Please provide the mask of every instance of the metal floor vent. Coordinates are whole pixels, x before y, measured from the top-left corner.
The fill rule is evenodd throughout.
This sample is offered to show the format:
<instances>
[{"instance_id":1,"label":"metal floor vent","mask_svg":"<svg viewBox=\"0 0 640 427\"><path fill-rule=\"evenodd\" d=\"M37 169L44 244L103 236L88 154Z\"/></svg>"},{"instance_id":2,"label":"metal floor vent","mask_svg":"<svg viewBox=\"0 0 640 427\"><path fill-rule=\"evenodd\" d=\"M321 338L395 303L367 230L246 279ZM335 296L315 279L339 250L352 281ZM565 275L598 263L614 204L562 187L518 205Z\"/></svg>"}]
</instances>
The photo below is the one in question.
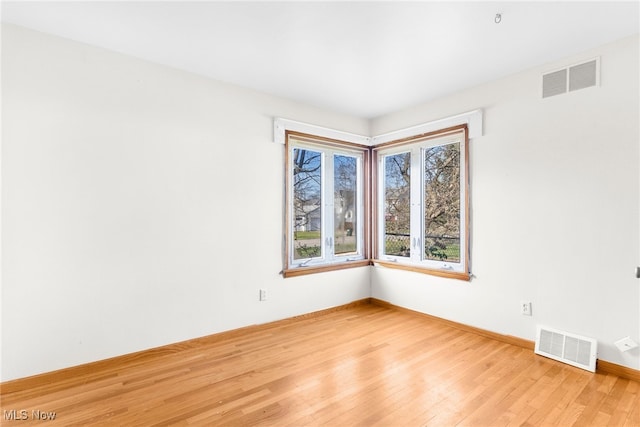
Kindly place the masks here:
<instances>
[{"instance_id":1,"label":"metal floor vent","mask_svg":"<svg viewBox=\"0 0 640 427\"><path fill-rule=\"evenodd\" d=\"M595 373L597 353L597 342L595 339L581 336L549 328L538 325L535 344L535 353L580 368L593 372Z\"/></svg>"},{"instance_id":2,"label":"metal floor vent","mask_svg":"<svg viewBox=\"0 0 640 427\"><path fill-rule=\"evenodd\" d=\"M600 61L598 57L589 61L583 63L577 64L555 71L543 74L542 79L542 97L545 98L585 88L599 85L599 77Z\"/></svg>"}]
</instances>

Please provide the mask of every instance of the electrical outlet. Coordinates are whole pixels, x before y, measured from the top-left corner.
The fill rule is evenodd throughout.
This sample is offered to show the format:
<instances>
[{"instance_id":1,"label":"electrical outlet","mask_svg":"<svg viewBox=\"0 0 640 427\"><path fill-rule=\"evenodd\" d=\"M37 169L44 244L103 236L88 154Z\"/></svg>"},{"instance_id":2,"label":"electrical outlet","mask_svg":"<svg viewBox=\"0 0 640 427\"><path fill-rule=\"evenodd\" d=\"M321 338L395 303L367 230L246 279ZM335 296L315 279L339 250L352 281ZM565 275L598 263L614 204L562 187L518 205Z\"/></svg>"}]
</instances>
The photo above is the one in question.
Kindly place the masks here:
<instances>
[{"instance_id":1,"label":"electrical outlet","mask_svg":"<svg viewBox=\"0 0 640 427\"><path fill-rule=\"evenodd\" d=\"M521 314L527 316L532 316L532 306L531 302L521 302Z\"/></svg>"},{"instance_id":2,"label":"electrical outlet","mask_svg":"<svg viewBox=\"0 0 640 427\"><path fill-rule=\"evenodd\" d=\"M259 294L259 301L266 301L267 299L267 291L264 289L260 289Z\"/></svg>"}]
</instances>

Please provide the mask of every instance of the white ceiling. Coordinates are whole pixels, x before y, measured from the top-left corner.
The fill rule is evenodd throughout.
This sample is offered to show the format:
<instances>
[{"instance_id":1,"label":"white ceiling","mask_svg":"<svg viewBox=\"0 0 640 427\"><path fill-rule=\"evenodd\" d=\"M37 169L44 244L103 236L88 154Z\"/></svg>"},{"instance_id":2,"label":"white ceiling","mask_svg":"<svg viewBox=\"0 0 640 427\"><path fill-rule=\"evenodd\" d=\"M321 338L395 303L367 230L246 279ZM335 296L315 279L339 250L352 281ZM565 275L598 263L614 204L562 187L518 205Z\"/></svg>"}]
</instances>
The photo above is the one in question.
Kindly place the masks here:
<instances>
[{"instance_id":1,"label":"white ceiling","mask_svg":"<svg viewBox=\"0 0 640 427\"><path fill-rule=\"evenodd\" d=\"M179 2L157 1L131 2L80 1L70 2L3 2L1 20L110 49L145 59L320 107L364 118L371 118L401 109L583 51L639 32L639 2L266 2ZM502 23L495 24L496 13L502 13Z\"/></svg>"}]
</instances>

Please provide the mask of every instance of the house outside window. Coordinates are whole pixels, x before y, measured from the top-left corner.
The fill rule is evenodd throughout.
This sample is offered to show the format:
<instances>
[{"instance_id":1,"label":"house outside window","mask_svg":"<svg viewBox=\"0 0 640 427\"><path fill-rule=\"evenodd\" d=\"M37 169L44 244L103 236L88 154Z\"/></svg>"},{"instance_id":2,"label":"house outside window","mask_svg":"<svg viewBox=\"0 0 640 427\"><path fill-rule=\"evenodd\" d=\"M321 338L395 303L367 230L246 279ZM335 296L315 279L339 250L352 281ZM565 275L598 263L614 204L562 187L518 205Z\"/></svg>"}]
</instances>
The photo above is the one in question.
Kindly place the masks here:
<instances>
[{"instance_id":1,"label":"house outside window","mask_svg":"<svg viewBox=\"0 0 640 427\"><path fill-rule=\"evenodd\" d=\"M287 170L286 196L287 202L287 233L285 277L330 269L337 266L343 268L369 264L365 235L365 166L368 159L368 147L289 131L286 136Z\"/></svg>"}]
</instances>

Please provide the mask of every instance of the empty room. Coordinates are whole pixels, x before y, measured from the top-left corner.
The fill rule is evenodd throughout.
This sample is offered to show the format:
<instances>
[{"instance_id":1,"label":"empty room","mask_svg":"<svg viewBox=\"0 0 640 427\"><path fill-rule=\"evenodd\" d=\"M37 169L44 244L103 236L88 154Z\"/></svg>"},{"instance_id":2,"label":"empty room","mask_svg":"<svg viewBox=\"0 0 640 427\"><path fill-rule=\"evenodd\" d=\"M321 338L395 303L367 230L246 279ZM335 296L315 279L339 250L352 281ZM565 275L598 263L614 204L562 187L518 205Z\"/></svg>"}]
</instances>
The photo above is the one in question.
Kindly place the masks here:
<instances>
[{"instance_id":1,"label":"empty room","mask_svg":"<svg viewBox=\"0 0 640 427\"><path fill-rule=\"evenodd\" d=\"M1 278L0 425L444 426L640 426L640 2L487 2L1 1Z\"/></svg>"}]
</instances>

